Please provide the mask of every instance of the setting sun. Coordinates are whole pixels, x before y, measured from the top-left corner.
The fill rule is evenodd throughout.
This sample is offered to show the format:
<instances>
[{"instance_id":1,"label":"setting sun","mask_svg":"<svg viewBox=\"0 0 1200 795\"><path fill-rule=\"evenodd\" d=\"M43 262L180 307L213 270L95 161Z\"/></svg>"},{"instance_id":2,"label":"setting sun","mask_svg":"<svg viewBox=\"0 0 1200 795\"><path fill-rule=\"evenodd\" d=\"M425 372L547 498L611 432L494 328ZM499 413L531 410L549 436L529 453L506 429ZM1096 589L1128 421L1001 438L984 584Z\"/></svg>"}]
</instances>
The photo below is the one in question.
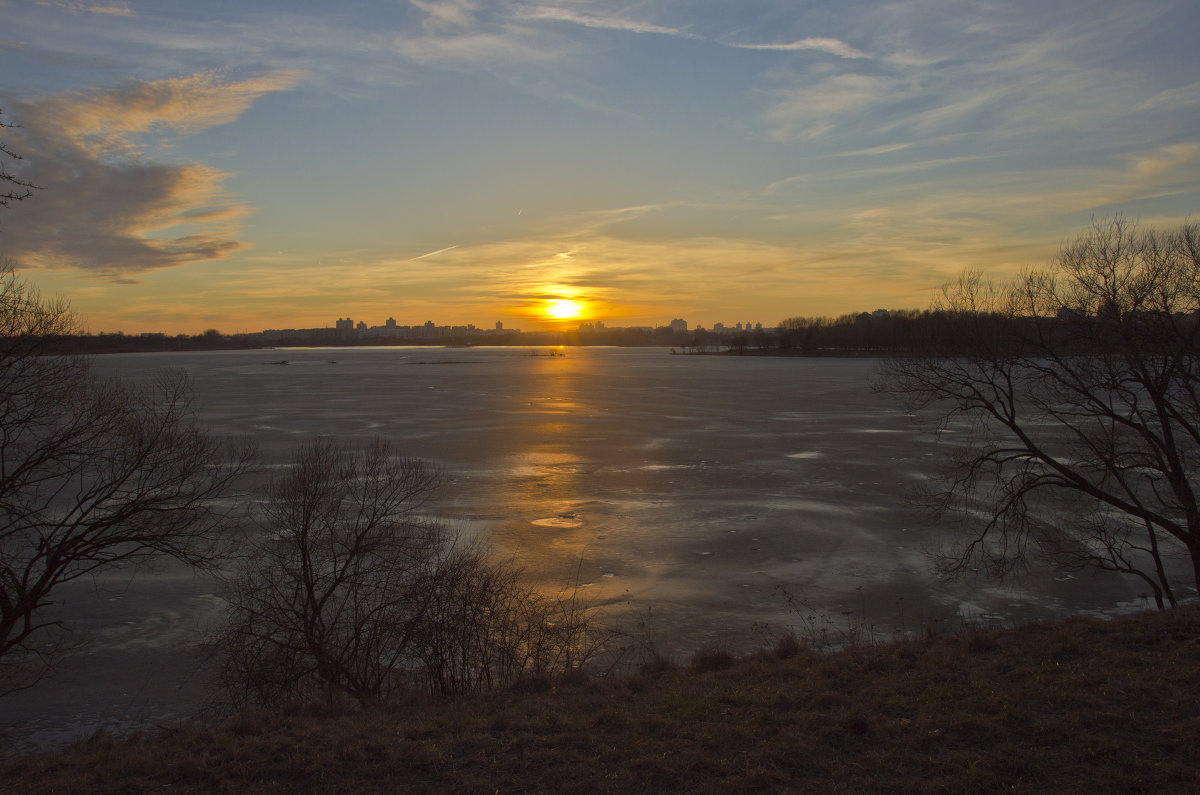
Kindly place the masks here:
<instances>
[{"instance_id":1,"label":"setting sun","mask_svg":"<svg viewBox=\"0 0 1200 795\"><path fill-rule=\"evenodd\" d=\"M578 318L583 314L584 306L583 302L571 299L552 299L547 302L543 310L548 317L558 320L569 320Z\"/></svg>"}]
</instances>

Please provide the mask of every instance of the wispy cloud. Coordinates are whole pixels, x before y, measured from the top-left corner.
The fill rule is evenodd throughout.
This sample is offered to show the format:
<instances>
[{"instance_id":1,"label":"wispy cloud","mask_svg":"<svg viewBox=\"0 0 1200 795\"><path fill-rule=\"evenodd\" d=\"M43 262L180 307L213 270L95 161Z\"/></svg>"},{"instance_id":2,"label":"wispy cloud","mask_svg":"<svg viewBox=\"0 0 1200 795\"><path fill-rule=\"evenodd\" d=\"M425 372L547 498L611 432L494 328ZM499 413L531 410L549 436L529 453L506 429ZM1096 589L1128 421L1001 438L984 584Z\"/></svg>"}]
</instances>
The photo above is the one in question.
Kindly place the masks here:
<instances>
[{"instance_id":1,"label":"wispy cloud","mask_svg":"<svg viewBox=\"0 0 1200 795\"><path fill-rule=\"evenodd\" d=\"M462 65L467 64L507 64L540 61L559 57L584 46L579 40L549 35L547 24L643 35L652 35L706 42L715 46L752 50L784 52L814 51L851 59L868 58L867 54L835 38L814 36L785 43L728 42L681 27L609 12L593 12L560 6L519 3L495 3L484 7L468 0L410 0L411 4L424 14L419 33L403 32L395 37L395 51L420 64Z\"/></svg>"},{"instance_id":2,"label":"wispy cloud","mask_svg":"<svg viewBox=\"0 0 1200 795\"><path fill-rule=\"evenodd\" d=\"M105 277L119 278L196 261L217 259L246 247L235 236L250 209L225 193L221 185L229 174L203 164L156 162L146 156L144 136L189 135L234 120L258 97L267 92L285 90L301 78L299 73L275 72L227 82L210 73L160 81L127 83L119 88L16 101L13 108L23 127L16 142L28 160L27 178L44 187L35 200L23 204L5 230L5 251L23 265L44 268L74 267Z\"/></svg>"},{"instance_id":3,"label":"wispy cloud","mask_svg":"<svg viewBox=\"0 0 1200 795\"><path fill-rule=\"evenodd\" d=\"M563 22L590 28L638 33L653 34L697 39L704 38L676 27L667 26L611 15L592 15L555 7L521 7L513 14L517 19Z\"/></svg>"},{"instance_id":4,"label":"wispy cloud","mask_svg":"<svg viewBox=\"0 0 1200 795\"><path fill-rule=\"evenodd\" d=\"M1192 83L1145 97L1148 75L1119 66L1123 62L1113 55L1114 43L1155 27L1171 10L1169 3L1132 7L1102 3L1088 18L1000 14L998 7L978 6L947 14L938 3L902 0L872 19L865 15L858 23L890 24L892 29L863 33L872 57L857 62L835 44L828 49L847 58L815 68L768 72L766 94L771 99L762 116L774 140L808 140L838 132L861 133L864 129L920 137L970 131L992 140L1055 130L1093 131L1095 125L1113 117L1115 108L1182 110L1200 105L1200 84Z\"/></svg>"},{"instance_id":5,"label":"wispy cloud","mask_svg":"<svg viewBox=\"0 0 1200 795\"><path fill-rule=\"evenodd\" d=\"M301 8L299 4L276 4L271 9L256 0L214 8L211 4L131 3L134 14L92 13L61 7L9 2L4 5L2 37L18 42L44 65L21 82L24 93L46 94L75 86L110 86L134 76L157 81L176 75L209 74L241 75L250 72L306 71L305 87L344 99L380 86L403 84L411 69L397 58L393 44L397 24L372 24L341 7L327 14ZM86 68L77 83L62 83L53 77ZM15 93L18 83L5 86ZM119 3L105 2L104 6L120 7Z\"/></svg>"},{"instance_id":6,"label":"wispy cloud","mask_svg":"<svg viewBox=\"0 0 1200 795\"><path fill-rule=\"evenodd\" d=\"M640 206L562 217L546 224L543 231L518 238L451 247L424 256L421 261L362 257L332 273L313 272L305 281L319 299L324 279L358 315L405 318L485 317L502 308L503 316L528 325L538 321L540 302L548 296L567 294L590 302L598 314L618 324L660 322L682 313L696 322L759 320L769 323L791 314L828 312L832 298L853 290L855 306L862 302L891 307L924 305L931 291L961 268L963 250L984 251L987 243L971 239L982 230L979 223L964 223L950 236L946 227L927 222L912 225L913 215L882 207L874 219L886 233L875 234L866 216L851 219L853 236L844 240L827 232L806 237L802 244L700 234L691 237L629 238L615 231L628 221L653 217L661 206ZM825 229L845 233L848 221L832 212L817 219ZM763 281L772 284L769 297L759 289ZM281 285L279 300L287 299L286 285Z\"/></svg>"},{"instance_id":7,"label":"wispy cloud","mask_svg":"<svg viewBox=\"0 0 1200 795\"><path fill-rule=\"evenodd\" d=\"M728 43L727 46L743 49L792 52L799 51L818 51L849 59L863 59L871 57L867 54L835 38L821 37L807 37L790 43L766 44Z\"/></svg>"},{"instance_id":8,"label":"wispy cloud","mask_svg":"<svg viewBox=\"0 0 1200 795\"><path fill-rule=\"evenodd\" d=\"M472 31L449 35L396 36L393 49L400 55L419 64L442 65L463 65L525 63L552 59L558 56L558 51L528 31L516 26L509 26L497 31Z\"/></svg>"},{"instance_id":9,"label":"wispy cloud","mask_svg":"<svg viewBox=\"0 0 1200 795\"><path fill-rule=\"evenodd\" d=\"M468 0L410 0L411 4L425 13L426 17L423 24L425 28L439 31L471 28L474 22L477 4Z\"/></svg>"},{"instance_id":10,"label":"wispy cloud","mask_svg":"<svg viewBox=\"0 0 1200 795\"><path fill-rule=\"evenodd\" d=\"M526 21L547 21L568 23L588 28L646 34L653 34L708 42L738 49L785 52L816 51L852 59L869 58L869 55L836 38L815 36L807 37L787 43L746 43L727 41L699 34L677 26L665 25L627 17L609 14L591 14L558 7L536 6L522 6L515 11L514 18Z\"/></svg>"},{"instance_id":11,"label":"wispy cloud","mask_svg":"<svg viewBox=\"0 0 1200 795\"><path fill-rule=\"evenodd\" d=\"M770 135L774 140L811 139L825 135L847 119L893 97L901 82L891 77L851 73L835 75L818 83L797 85L790 88L776 90L773 105L766 113Z\"/></svg>"},{"instance_id":12,"label":"wispy cloud","mask_svg":"<svg viewBox=\"0 0 1200 795\"><path fill-rule=\"evenodd\" d=\"M1188 85L1164 90L1153 95L1138 106L1139 110L1167 109L1174 110L1193 108L1200 108L1200 82L1195 82Z\"/></svg>"},{"instance_id":13,"label":"wispy cloud","mask_svg":"<svg viewBox=\"0 0 1200 795\"><path fill-rule=\"evenodd\" d=\"M1138 154L1131 158L1131 172L1140 179L1152 179L1167 174L1179 175L1183 167L1197 163L1200 159L1200 142L1188 142L1164 146L1152 152Z\"/></svg>"},{"instance_id":14,"label":"wispy cloud","mask_svg":"<svg viewBox=\"0 0 1200 795\"><path fill-rule=\"evenodd\" d=\"M905 150L911 148L913 144L909 142L902 143L890 144L851 151L841 152L836 153L836 157L846 157L877 156Z\"/></svg>"},{"instance_id":15,"label":"wispy cloud","mask_svg":"<svg viewBox=\"0 0 1200 795\"><path fill-rule=\"evenodd\" d=\"M79 0L37 0L36 5L63 9L75 12L82 12L118 16L135 16L133 11L126 2L83 2Z\"/></svg>"}]
</instances>

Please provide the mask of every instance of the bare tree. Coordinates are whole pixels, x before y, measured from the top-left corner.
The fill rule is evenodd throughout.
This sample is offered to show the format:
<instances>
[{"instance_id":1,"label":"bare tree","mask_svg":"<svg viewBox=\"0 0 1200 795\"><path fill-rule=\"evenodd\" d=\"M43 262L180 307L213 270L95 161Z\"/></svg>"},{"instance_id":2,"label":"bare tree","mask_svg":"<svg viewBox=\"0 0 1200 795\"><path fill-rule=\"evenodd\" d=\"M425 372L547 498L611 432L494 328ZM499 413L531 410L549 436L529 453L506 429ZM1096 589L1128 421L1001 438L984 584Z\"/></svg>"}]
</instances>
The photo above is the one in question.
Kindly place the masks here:
<instances>
[{"instance_id":1,"label":"bare tree","mask_svg":"<svg viewBox=\"0 0 1200 795\"><path fill-rule=\"evenodd\" d=\"M1192 589L1200 585L1200 298L1200 227L1192 223L1174 231L1139 230L1133 221L1119 217L1096 222L1046 269L1028 271L1009 284L994 285L978 274L968 274L944 290L933 311L954 333L930 335L931 348L922 355L890 360L880 388L899 395L915 410L933 413L944 428L954 421L969 429L969 442L954 459L936 495L940 509L957 509L964 522L982 516L970 542L946 564L949 572L980 569L1002 576L1038 557L1066 566L1091 567L1133 575L1147 583L1160 607L1178 602L1180 585L1172 579L1173 560L1188 567Z\"/></svg>"},{"instance_id":2,"label":"bare tree","mask_svg":"<svg viewBox=\"0 0 1200 795\"><path fill-rule=\"evenodd\" d=\"M363 705L387 701L399 693L425 692L434 697L498 689L526 678L549 677L577 668L598 652L606 635L592 629L591 612L574 591L555 598L542 596L523 584L514 564L493 561L479 546L465 543L421 514L439 476L418 460L395 456L387 443L378 440L362 448L321 439L299 449L289 470L264 491L259 538L250 543L244 564L230 582L228 620L219 634L223 684L234 705L281 706L340 693Z\"/></svg>"},{"instance_id":3,"label":"bare tree","mask_svg":"<svg viewBox=\"0 0 1200 795\"><path fill-rule=\"evenodd\" d=\"M433 580L420 646L421 673L431 697L491 691L524 682L548 682L564 675L582 671L586 665L609 650L609 644L620 634L598 622L596 610L580 594L577 571L573 583L554 596L538 593L522 582L520 570L511 562L494 562L478 548L460 545L448 548Z\"/></svg>"},{"instance_id":4,"label":"bare tree","mask_svg":"<svg viewBox=\"0 0 1200 795\"><path fill-rule=\"evenodd\" d=\"M411 660L428 597L427 583L445 541L442 528L420 517L419 510L435 486L439 475L418 460L395 457L381 440L362 450L322 439L300 448L289 471L269 486L262 501L261 536L253 545L231 588L229 621L221 639L225 681L235 701L272 705L310 697L325 688L343 692L364 704L386 698L393 684L392 671Z\"/></svg>"},{"instance_id":5,"label":"bare tree","mask_svg":"<svg viewBox=\"0 0 1200 795\"><path fill-rule=\"evenodd\" d=\"M30 684L46 671L45 645L37 641L60 622L44 617L58 587L107 566L167 555L192 565L208 565L220 554L222 521L213 504L246 468L250 451L229 449L202 433L194 423L186 379L162 373L151 387L137 388L96 378L83 358L47 355L44 348L53 337L75 330L75 322L64 301L42 299L35 288L18 277L7 262L0 264L0 694Z\"/></svg>"}]
</instances>

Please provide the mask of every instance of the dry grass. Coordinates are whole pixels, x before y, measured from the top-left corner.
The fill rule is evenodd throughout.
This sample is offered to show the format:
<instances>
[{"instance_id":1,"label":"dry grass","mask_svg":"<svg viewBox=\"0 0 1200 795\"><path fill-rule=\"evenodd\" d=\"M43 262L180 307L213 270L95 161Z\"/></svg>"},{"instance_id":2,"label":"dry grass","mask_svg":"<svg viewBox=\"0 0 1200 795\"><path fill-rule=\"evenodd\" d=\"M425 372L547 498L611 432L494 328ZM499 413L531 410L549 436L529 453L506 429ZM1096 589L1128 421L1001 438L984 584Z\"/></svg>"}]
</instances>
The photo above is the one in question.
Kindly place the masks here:
<instances>
[{"instance_id":1,"label":"dry grass","mask_svg":"<svg viewBox=\"0 0 1200 795\"><path fill-rule=\"evenodd\" d=\"M26 757L0 769L0 788L18 792L117 792L159 789L188 792L552 792L558 791L709 792L781 790L858 791L1195 791L1200 777L1200 607L1109 622L1082 620L819 654L792 641L725 665L708 652L689 668L665 665L621 681L571 681L546 692L498 694L455 700L415 710L329 713L308 709L283 715L244 713L218 727L195 727L130 742L99 738L61 753Z\"/></svg>"}]
</instances>

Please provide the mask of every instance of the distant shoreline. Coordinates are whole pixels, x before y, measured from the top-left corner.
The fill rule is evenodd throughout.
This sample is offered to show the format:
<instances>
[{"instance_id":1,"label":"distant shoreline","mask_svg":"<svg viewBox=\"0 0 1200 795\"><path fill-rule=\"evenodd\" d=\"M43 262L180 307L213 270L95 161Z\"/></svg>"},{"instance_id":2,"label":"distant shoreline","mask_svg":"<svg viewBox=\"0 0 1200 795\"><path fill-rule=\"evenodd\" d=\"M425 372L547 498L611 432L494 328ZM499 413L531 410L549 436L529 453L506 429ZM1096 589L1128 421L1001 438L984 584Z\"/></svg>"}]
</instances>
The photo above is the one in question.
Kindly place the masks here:
<instances>
[{"instance_id":1,"label":"distant shoreline","mask_svg":"<svg viewBox=\"0 0 1200 795\"><path fill-rule=\"evenodd\" d=\"M814 350L767 348L704 350L687 349L682 346L656 342L634 344L601 344L524 340L519 343L490 342L481 344L435 341L408 340L391 344L377 340L340 342L330 341L318 344L267 345L234 339L204 340L196 338L163 340L126 336L104 336L59 338L50 342L45 350L52 355L101 355L105 354L240 351L277 351L323 349L392 348L420 348L450 350L478 348L528 348L660 348L672 355L689 356L775 357L790 358L875 358L896 355L896 351L881 349L823 348Z\"/></svg>"}]
</instances>

